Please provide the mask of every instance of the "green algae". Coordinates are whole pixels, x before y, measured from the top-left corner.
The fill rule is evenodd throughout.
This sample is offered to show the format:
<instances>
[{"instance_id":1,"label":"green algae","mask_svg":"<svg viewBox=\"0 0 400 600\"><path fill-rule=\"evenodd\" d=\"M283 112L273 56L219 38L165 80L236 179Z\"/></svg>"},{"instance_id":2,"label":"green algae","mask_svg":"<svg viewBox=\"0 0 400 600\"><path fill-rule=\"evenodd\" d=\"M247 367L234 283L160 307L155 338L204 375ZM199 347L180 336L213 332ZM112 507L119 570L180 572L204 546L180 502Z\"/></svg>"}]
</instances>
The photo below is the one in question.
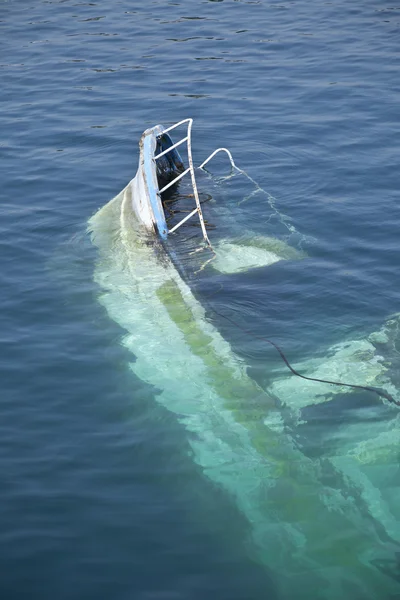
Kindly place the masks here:
<instances>
[{"instance_id":1,"label":"green algae","mask_svg":"<svg viewBox=\"0 0 400 600\"><path fill-rule=\"evenodd\" d=\"M169 280L157 289L156 295L165 307L171 319L184 335L185 340L192 352L202 360L207 369L206 378L224 402L224 408L230 411L236 421L247 428L252 439L253 446L266 457L271 460L270 450L279 446L279 441L277 433L271 430L263 423L270 410L276 411L274 400L243 372L243 373L227 365L217 353L213 345L213 338L202 330L196 321L192 311L185 301L179 288L174 280ZM284 465L279 465L280 474Z\"/></svg>"},{"instance_id":2,"label":"green algae","mask_svg":"<svg viewBox=\"0 0 400 600\"><path fill-rule=\"evenodd\" d=\"M261 512L271 518L295 527L304 532L303 553L323 568L336 565L357 573L374 587L376 582L369 568L362 564L359 558L367 552L371 544L370 534L355 526L351 515L354 511L353 501L347 501L339 493L339 504L329 506L323 501L324 489L318 481L316 465L300 454L285 435L272 430L264 423L269 411L276 411L273 399L243 372L241 376L218 355L213 345L213 338L202 330L175 281L169 279L157 289L156 295L165 307L170 317L180 330L192 352L202 360L207 369L206 377L223 401L224 408L228 409L236 421L247 429L253 446L268 465L268 478L262 482L258 495L258 502ZM337 531L337 536L332 536L332 531Z\"/></svg>"},{"instance_id":3,"label":"green algae","mask_svg":"<svg viewBox=\"0 0 400 600\"><path fill-rule=\"evenodd\" d=\"M258 549L257 558L277 572L286 591L284 596L320 600L340 598L351 600L358 598L375 600L388 597L385 593L392 585L368 563L368 558L389 557L390 551L383 548L374 528L373 520L365 517L356 505L359 501L346 486L342 493L340 480L332 487L323 486L320 461L309 459L302 454L286 431L277 432L273 424L276 409L272 398L247 376L227 347L219 346L219 336L197 311L194 297L177 284L169 269L168 260L154 250L154 244L138 240L129 208L129 194L119 214L120 198L100 211L92 221L94 238L103 251L97 267L96 277L102 287L116 296L100 296L113 318L135 336L128 347L135 353L135 345L140 350L159 332L160 320L165 318L164 310L158 313L159 306L152 306L155 296L165 308L171 320L183 336L184 349L179 338L173 346L177 352L182 349L182 363L187 360L187 349L205 365L197 384L208 384L219 396L222 404L216 410L225 411L248 432L248 439L244 439L245 451L249 451L248 440L258 453L259 461L248 452L244 461L239 451L237 466L234 453L226 452L226 462L201 462L207 475L233 493L252 527L254 541ZM161 370L166 370L165 355L147 354L148 369L135 371L147 381L154 377L154 363L159 361ZM174 412L174 391L166 382L169 395L160 395L160 402ZM162 380L155 378L158 387L162 388ZM220 440L222 431L218 429L215 436ZM198 362L188 360L188 368ZM396 349L394 345L390 352L394 358ZM250 472L242 473L248 463ZM242 438L238 436L233 443L239 443ZM199 406L199 419L204 408Z\"/></svg>"},{"instance_id":4,"label":"green algae","mask_svg":"<svg viewBox=\"0 0 400 600\"><path fill-rule=\"evenodd\" d=\"M279 506L279 512L285 514L285 519L291 522L303 522L316 507L310 507L309 502L311 494L309 490L316 488L316 482L303 463L310 465L293 447L286 437L268 427L264 422L270 411L276 411L274 400L261 389L245 372L241 373L224 363L214 348L212 337L201 329L175 281L169 280L158 288L156 294L167 310L170 317L183 334L186 342L194 354L202 359L207 369L206 377L213 388L223 400L223 405L230 413L237 423L245 427L249 434L252 446L265 460L269 468L269 483L279 486L285 481L286 496ZM276 501L268 493L262 502L276 512Z\"/></svg>"}]
</instances>

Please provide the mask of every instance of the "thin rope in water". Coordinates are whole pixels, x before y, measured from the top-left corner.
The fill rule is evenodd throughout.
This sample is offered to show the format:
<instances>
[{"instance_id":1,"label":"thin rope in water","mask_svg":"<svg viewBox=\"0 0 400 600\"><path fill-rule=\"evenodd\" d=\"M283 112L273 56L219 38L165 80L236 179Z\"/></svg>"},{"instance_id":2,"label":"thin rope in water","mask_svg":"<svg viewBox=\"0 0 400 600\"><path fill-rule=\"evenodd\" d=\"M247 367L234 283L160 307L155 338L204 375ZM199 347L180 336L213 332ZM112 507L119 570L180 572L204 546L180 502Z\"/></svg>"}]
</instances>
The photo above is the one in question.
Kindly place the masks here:
<instances>
[{"instance_id":1,"label":"thin rope in water","mask_svg":"<svg viewBox=\"0 0 400 600\"><path fill-rule=\"evenodd\" d=\"M221 313L214 308L207 301L208 308L219 317L224 319L251 337L259 339L269 344L275 348L286 365L293 375L305 380L343 387L347 387L372 392L394 404L400 407L400 402L387 392L382 389L374 387L316 378L303 375L294 369L279 346L274 342L265 337L253 333L239 325L236 321ZM275 205L275 199L265 190L249 175L243 170L236 166L229 152L225 150L230 157L232 167L231 174L218 180L222 182L230 179L235 176L235 171L242 174L250 180L256 188L251 194L242 200L239 204L245 201L257 193L261 192L265 194L272 209L278 216L282 224L292 233L298 233L294 226L287 223L288 218L281 214ZM208 173L213 177L211 173L203 167L215 153L214 153L199 167ZM197 273L213 259L209 259ZM215 251L213 250L214 256L215 258ZM302 236L305 240L305 236Z\"/></svg>"},{"instance_id":2,"label":"thin rope in water","mask_svg":"<svg viewBox=\"0 0 400 600\"><path fill-rule=\"evenodd\" d=\"M303 375L294 369L279 346L275 342L264 337L253 333L241 326L234 320L216 310L207 303L210 310L220 317L231 323L238 329L242 331L251 337L256 338L273 346L277 351L288 368L294 375L306 380L340 386L354 388L372 392L394 404L400 407L400 402L395 399L389 393L382 389L369 386L345 383L343 382L327 380L311 377Z\"/></svg>"},{"instance_id":3,"label":"thin rope in water","mask_svg":"<svg viewBox=\"0 0 400 600\"><path fill-rule=\"evenodd\" d=\"M294 369L279 346L271 340L262 336L252 333L238 324L237 322L225 315L219 312L207 303L210 310L220 317L231 323L238 329L242 331L251 337L259 339L271 345L275 348L286 365L292 374L305 380L339 386L354 388L372 392L394 404L400 407L400 401L398 401L391 395L383 389L377 388L370 386L366 386L316 378L303 375ZM289 219L285 216L276 208L275 201L276 199L265 190L246 172L231 161L232 167L231 174L218 180L222 182L233 178L237 172L243 175L252 182L255 188L251 193L238 203L239 205L248 200L255 195L260 192L266 195L269 204L274 213L276 214L283 225L292 233L298 233L295 227L287 222ZM302 236L305 240L305 236Z\"/></svg>"}]
</instances>

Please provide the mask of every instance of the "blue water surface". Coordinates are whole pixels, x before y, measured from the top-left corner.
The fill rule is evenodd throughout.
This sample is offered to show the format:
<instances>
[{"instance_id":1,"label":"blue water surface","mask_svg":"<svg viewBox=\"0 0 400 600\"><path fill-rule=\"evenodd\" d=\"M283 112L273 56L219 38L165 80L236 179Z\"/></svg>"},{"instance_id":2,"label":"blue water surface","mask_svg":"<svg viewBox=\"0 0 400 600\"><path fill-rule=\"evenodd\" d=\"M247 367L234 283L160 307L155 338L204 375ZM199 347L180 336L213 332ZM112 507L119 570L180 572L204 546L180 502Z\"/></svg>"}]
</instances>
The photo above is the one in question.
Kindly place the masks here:
<instances>
[{"instance_id":1,"label":"blue water surface","mask_svg":"<svg viewBox=\"0 0 400 600\"><path fill-rule=\"evenodd\" d=\"M277 205L306 240L307 260L281 263L234 277L211 298L216 308L239 315L248 328L278 341L294 361L320 353L347 335L361 336L378 328L400 305L398 226L400 221L399 122L399 40L400 7L387 0L270 2L263 0L150 1L4 0L0 2L0 154L1 158L0 281L0 470L2 478L0 509L0 597L9 600L30 598L168 600L213 598L235 600L278 598L270 571L256 561L248 542L248 525L230 495L206 478L192 460L184 429L156 400L157 391L135 377L128 367L132 357L119 343L123 332L97 303L98 289L92 278L96 253L85 233L88 218L126 185L136 172L140 134L158 122L166 126L189 116L195 118L193 150L197 165L217 146L228 146L240 166L276 199ZM273 351L217 317L215 322L261 383L268 378L268 364L278 364ZM242 213L243 227L261 232L267 197L254 197Z\"/></svg>"}]
</instances>

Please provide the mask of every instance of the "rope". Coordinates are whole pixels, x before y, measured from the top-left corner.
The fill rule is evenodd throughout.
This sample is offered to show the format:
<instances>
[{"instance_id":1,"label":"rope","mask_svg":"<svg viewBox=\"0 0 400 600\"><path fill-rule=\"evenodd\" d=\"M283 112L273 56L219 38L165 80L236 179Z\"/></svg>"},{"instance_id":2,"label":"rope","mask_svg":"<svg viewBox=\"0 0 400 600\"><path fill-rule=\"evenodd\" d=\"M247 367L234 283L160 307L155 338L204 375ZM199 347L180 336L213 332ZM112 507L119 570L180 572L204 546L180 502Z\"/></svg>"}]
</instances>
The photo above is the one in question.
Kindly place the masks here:
<instances>
[{"instance_id":1,"label":"rope","mask_svg":"<svg viewBox=\"0 0 400 600\"><path fill-rule=\"evenodd\" d=\"M216 310L208 305L210 310L220 317L231 323L237 328L250 336L261 340L273 346L277 351L288 368L294 375L306 380L329 384L338 386L342 386L359 389L372 392L394 404L400 407L400 402L393 398L389 393L382 389L373 387L327 380L310 377L301 374L292 367L282 350L276 343L262 336L252 333L238 324L237 322Z\"/></svg>"},{"instance_id":2,"label":"rope","mask_svg":"<svg viewBox=\"0 0 400 600\"><path fill-rule=\"evenodd\" d=\"M400 407L400 402L383 389L367 386L315 378L303 375L294 369L279 346L274 342L264 337L252 333L238 324L237 322L213 308L207 303L209 309L217 315L232 324L238 329L242 331L251 337L259 339L269 344L275 348L290 371L294 375L305 380L363 390L372 392L394 404ZM222 178L222 181L232 178L236 172L245 176L255 187L252 193L240 202L244 202L254 195L261 192L265 194L272 210L278 217L283 225L292 233L298 233L294 226L288 223L288 218L280 213L275 204L275 199L265 190L244 170L236 166L230 152L224 148L220 148L212 153L199 167L204 170L207 171L204 167L207 162L218 152L223 151L228 154L232 167L231 174Z\"/></svg>"}]
</instances>

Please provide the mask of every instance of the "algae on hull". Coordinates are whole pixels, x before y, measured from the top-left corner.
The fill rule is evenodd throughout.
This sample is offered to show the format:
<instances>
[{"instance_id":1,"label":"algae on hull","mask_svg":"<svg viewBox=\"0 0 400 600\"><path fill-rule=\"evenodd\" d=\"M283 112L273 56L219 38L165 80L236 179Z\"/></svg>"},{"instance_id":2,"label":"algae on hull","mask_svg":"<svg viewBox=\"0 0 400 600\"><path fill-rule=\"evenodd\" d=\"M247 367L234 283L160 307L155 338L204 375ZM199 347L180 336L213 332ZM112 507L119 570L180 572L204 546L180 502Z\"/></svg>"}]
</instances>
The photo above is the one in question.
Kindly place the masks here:
<instances>
[{"instance_id":1,"label":"algae on hull","mask_svg":"<svg viewBox=\"0 0 400 600\"><path fill-rule=\"evenodd\" d=\"M364 518L349 489L325 486L321 481L321 464L304 456L284 428L269 427L277 415L273 399L248 376L243 362L235 356L229 345L206 319L204 311L166 255L156 253L153 241L140 231L130 209L130 192L128 188L90 219L92 239L99 249L100 257L95 269L95 279L102 290L99 299L114 320L128 332L121 341L136 357L130 368L143 380L157 388L157 401L174 413L187 430L194 457L206 475L229 492L249 521L259 558L277 573L286 597L299 597L300 588L305 598L355 600L354 590L362 600L384 600L400 589L370 564L370 559L388 557L389 553L381 541L373 520Z\"/></svg>"}]
</instances>

